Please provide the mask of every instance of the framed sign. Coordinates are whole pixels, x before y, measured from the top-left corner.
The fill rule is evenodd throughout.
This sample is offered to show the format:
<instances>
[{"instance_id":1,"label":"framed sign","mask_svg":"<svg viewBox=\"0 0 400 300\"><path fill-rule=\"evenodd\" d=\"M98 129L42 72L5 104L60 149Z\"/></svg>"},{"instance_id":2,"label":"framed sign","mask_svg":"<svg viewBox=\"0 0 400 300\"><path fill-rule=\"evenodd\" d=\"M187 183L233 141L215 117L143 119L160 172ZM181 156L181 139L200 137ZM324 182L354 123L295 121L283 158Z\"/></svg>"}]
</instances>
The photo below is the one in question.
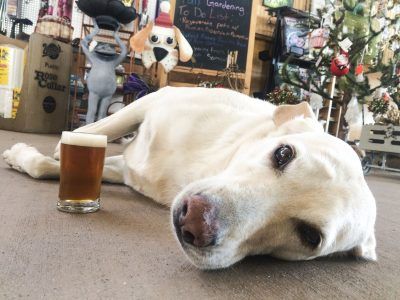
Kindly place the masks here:
<instances>
[{"instance_id":1,"label":"framed sign","mask_svg":"<svg viewBox=\"0 0 400 300\"><path fill-rule=\"evenodd\" d=\"M193 56L196 62L192 63L179 64L185 66L213 70L223 70L231 62L237 64L241 72L245 73L246 69L249 44L249 39L251 20L253 5L253 1L231 0L216 1L212 0L203 1L201 0L176 0L174 23L181 31L192 47L194 51Z\"/></svg>"}]
</instances>

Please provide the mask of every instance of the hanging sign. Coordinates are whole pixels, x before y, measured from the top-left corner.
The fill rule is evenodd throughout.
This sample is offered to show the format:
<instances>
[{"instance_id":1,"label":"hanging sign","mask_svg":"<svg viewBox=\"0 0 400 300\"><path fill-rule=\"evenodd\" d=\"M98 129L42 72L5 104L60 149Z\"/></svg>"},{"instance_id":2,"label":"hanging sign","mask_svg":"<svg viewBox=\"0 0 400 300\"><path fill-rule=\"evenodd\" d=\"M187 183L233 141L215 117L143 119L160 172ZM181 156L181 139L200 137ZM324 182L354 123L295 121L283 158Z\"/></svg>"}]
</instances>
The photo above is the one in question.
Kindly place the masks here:
<instances>
[{"instance_id":1,"label":"hanging sign","mask_svg":"<svg viewBox=\"0 0 400 300\"><path fill-rule=\"evenodd\" d=\"M237 64L240 71L244 73L246 70L246 65L249 42L249 36L252 7L254 1L232 0L176 0L174 25L180 29L182 33L194 50L194 62L182 63L179 65L204 69L217 70L221 70L231 63Z\"/></svg>"}]
</instances>

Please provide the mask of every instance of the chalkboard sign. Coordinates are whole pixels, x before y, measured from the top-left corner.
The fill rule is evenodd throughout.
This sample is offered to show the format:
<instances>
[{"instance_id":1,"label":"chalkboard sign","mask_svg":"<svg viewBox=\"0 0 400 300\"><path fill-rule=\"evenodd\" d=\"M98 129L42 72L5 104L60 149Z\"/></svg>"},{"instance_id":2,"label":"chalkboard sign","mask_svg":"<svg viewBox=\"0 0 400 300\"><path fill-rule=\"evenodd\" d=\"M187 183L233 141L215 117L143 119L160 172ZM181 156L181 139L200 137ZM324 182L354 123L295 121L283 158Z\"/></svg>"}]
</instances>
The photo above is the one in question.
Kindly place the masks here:
<instances>
[{"instance_id":1,"label":"chalkboard sign","mask_svg":"<svg viewBox=\"0 0 400 300\"><path fill-rule=\"evenodd\" d=\"M252 6L253 1L233 0L176 0L174 19L174 23L182 32L193 48L195 62L189 62L181 65L185 66L213 70L221 70L227 67L228 55L230 55L229 61L235 60L241 72L245 72L247 57Z\"/></svg>"}]
</instances>

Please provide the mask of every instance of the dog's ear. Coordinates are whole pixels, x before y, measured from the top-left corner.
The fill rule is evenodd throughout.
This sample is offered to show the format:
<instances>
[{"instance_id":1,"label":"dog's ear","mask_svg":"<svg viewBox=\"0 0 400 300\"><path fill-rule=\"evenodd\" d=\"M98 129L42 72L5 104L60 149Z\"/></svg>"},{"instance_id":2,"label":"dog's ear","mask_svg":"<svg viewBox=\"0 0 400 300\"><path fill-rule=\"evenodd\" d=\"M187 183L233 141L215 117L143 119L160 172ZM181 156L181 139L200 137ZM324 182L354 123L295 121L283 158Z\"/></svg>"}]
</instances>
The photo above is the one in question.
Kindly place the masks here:
<instances>
[{"instance_id":1,"label":"dog's ear","mask_svg":"<svg viewBox=\"0 0 400 300\"><path fill-rule=\"evenodd\" d=\"M367 260L375 261L377 260L376 249L376 243L375 234L373 231L368 238L361 244L357 246L351 250L351 254L358 258L361 258Z\"/></svg>"},{"instance_id":2,"label":"dog's ear","mask_svg":"<svg viewBox=\"0 0 400 300\"><path fill-rule=\"evenodd\" d=\"M174 27L175 34L179 47L179 55L180 61L185 62L189 61L191 58L193 54L193 50L190 44L189 43L178 28L175 25Z\"/></svg>"},{"instance_id":3,"label":"dog's ear","mask_svg":"<svg viewBox=\"0 0 400 300\"><path fill-rule=\"evenodd\" d=\"M304 101L300 103L295 105L282 105L277 107L274 112L273 116L273 120L276 126L280 126L285 123L291 120L302 117L305 118L311 118L315 120L316 120L316 118L311 108L307 102Z\"/></svg>"},{"instance_id":4,"label":"dog's ear","mask_svg":"<svg viewBox=\"0 0 400 300\"><path fill-rule=\"evenodd\" d=\"M144 48L146 40L149 36L151 32L153 27L153 23L152 22L148 24L144 27L144 28L135 34L130 40L130 45L132 50L136 52L141 53L144 51Z\"/></svg>"}]
</instances>

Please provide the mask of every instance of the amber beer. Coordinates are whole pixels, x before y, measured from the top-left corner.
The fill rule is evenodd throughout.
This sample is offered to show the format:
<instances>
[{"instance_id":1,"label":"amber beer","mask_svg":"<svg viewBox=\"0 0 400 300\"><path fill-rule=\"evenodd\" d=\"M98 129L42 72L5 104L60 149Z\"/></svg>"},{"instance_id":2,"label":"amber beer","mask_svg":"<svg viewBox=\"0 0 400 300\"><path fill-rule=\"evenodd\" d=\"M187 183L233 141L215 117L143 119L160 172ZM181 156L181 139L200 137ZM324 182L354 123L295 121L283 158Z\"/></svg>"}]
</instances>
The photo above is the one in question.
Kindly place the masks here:
<instances>
[{"instance_id":1,"label":"amber beer","mask_svg":"<svg viewBox=\"0 0 400 300\"><path fill-rule=\"evenodd\" d=\"M63 132L61 140L60 159L60 177L59 200L57 206L58 210L70 212L85 213L97 211L100 207L100 197L101 181L104 163L106 146L107 146L107 136L83 133L71 132Z\"/></svg>"}]
</instances>

